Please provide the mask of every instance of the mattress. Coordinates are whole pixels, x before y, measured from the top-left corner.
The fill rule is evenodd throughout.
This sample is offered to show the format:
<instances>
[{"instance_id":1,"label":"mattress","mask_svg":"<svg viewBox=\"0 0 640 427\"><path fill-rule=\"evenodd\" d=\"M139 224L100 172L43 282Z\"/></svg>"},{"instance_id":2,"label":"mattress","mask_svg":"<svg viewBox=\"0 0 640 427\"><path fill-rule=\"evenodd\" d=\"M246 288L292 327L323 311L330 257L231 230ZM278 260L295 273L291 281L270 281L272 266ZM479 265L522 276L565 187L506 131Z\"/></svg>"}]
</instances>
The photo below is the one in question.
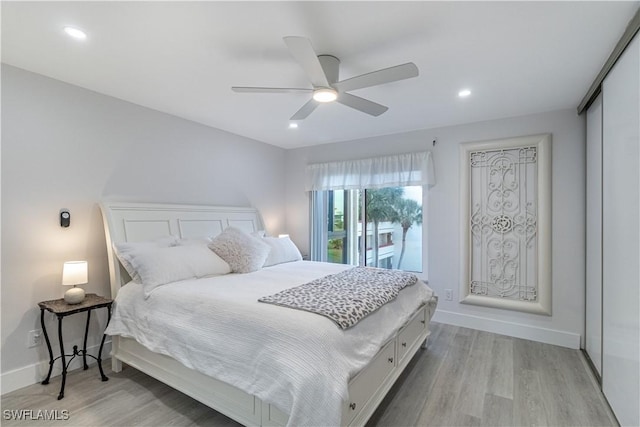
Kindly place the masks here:
<instances>
[{"instance_id":1,"label":"mattress","mask_svg":"<svg viewBox=\"0 0 640 427\"><path fill-rule=\"evenodd\" d=\"M341 403L348 398L348 380L370 361L380 349L420 306L432 299L433 291L422 282L404 288L397 298L363 319L352 328L342 330L330 320L317 314L257 302L259 298L350 268L346 265L303 261L271 266L249 274L233 274L171 283L157 288L145 300L141 284L129 283L118 292L111 321L105 333L132 338L152 351L172 357L186 366L234 386L271 404L289 415L289 425L340 425Z\"/></svg>"}]
</instances>

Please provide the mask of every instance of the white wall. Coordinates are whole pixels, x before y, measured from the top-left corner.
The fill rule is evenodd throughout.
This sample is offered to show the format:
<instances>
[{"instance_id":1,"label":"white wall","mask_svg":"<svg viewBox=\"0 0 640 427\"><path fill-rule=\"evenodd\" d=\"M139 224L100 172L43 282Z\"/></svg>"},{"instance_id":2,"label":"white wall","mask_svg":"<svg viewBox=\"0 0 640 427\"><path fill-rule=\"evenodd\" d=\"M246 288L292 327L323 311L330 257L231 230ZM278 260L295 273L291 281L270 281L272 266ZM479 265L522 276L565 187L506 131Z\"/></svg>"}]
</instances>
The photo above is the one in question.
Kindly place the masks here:
<instances>
[{"instance_id":1,"label":"white wall","mask_svg":"<svg viewBox=\"0 0 640 427\"><path fill-rule=\"evenodd\" d=\"M65 289L60 285L63 261L85 258L89 263L89 284L85 286L87 292L109 295L106 245L98 202L103 199L135 201L254 206L262 212L268 231L276 234L284 231L284 174L285 150L122 101L9 66L2 65L2 213L2 275L1 294L2 348L1 352L3 392L36 380L43 367L37 362L48 359L46 347L26 348L27 331L40 328L37 302L62 297ZM67 351L74 344L81 344L85 314L65 318L63 325ZM88 346L98 345L107 316L101 312L98 320L93 315ZM71 226L65 230L59 226L58 214L62 207L71 211ZM47 324L53 343L57 343L57 324L54 316L49 315Z\"/></svg>"},{"instance_id":2,"label":"white wall","mask_svg":"<svg viewBox=\"0 0 640 427\"><path fill-rule=\"evenodd\" d=\"M429 150L433 152L437 183L429 192L425 232L428 233L428 249L424 253L429 283L440 296L439 308L434 320L577 348L584 330L585 236L585 117L578 117L573 109L528 116L435 129L415 131L392 135L298 149L287 151L287 231L304 252L309 250L309 197L304 191L304 167L309 163L370 157L396 153ZM527 135L541 133L552 133L552 316L536 315L498 309L458 304L459 276L459 178L458 151L460 143L465 142ZM454 301L443 301L444 289L453 289ZM434 148L431 141L437 137L437 143Z\"/></svg>"}]
</instances>

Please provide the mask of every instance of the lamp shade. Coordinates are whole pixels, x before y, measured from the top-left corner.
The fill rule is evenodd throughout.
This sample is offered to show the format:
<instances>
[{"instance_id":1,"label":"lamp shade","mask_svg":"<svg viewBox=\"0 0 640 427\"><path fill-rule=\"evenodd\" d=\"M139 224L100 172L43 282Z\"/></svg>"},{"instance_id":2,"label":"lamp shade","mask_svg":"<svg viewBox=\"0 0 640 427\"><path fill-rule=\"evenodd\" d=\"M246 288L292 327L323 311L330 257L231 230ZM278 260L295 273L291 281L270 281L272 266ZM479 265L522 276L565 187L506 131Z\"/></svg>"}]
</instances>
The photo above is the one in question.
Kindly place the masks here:
<instances>
[{"instance_id":1,"label":"lamp shade","mask_svg":"<svg viewBox=\"0 0 640 427\"><path fill-rule=\"evenodd\" d=\"M62 285L67 286L71 286L84 284L88 283L88 265L87 261L70 261L64 263L62 279Z\"/></svg>"}]
</instances>

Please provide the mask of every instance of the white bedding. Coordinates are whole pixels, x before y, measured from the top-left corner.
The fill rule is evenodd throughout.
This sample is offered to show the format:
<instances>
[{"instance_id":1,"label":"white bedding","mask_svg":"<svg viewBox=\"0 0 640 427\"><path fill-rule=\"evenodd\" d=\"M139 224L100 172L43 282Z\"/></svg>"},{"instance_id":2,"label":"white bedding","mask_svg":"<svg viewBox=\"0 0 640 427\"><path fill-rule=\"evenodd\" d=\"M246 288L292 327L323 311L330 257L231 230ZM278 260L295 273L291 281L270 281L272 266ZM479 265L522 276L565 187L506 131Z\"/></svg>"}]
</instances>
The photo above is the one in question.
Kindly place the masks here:
<instances>
[{"instance_id":1,"label":"white bedding","mask_svg":"<svg viewBox=\"0 0 640 427\"><path fill-rule=\"evenodd\" d=\"M431 299L433 291L421 282L404 289L395 300L385 305L350 329L341 330L331 320L316 314L257 302L258 298L306 283L317 278L342 271L352 267L338 264L299 261L268 267L249 274L235 274L177 282L154 289L149 298L144 299L142 285L131 282L118 292L112 318L106 333L133 338L152 351L170 356L186 366L223 381L276 406L280 410L289 414L289 425L340 425L341 402L348 397L348 380L367 364L418 307Z\"/></svg>"}]
</instances>

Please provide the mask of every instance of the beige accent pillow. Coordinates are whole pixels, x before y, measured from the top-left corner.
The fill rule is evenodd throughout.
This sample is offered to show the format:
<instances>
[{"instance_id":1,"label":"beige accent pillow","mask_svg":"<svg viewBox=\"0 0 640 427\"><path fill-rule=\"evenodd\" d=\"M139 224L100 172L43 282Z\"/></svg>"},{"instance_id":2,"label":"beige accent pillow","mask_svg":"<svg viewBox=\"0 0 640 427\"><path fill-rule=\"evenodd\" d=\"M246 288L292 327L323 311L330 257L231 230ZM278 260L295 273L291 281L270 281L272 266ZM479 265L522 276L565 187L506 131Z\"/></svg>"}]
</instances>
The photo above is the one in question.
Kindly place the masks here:
<instances>
[{"instance_id":1,"label":"beige accent pillow","mask_svg":"<svg viewBox=\"0 0 640 427\"><path fill-rule=\"evenodd\" d=\"M269 245L237 228L229 227L217 236L213 238L208 247L230 265L232 273L247 273L261 269L269 254L270 249Z\"/></svg>"}]
</instances>

